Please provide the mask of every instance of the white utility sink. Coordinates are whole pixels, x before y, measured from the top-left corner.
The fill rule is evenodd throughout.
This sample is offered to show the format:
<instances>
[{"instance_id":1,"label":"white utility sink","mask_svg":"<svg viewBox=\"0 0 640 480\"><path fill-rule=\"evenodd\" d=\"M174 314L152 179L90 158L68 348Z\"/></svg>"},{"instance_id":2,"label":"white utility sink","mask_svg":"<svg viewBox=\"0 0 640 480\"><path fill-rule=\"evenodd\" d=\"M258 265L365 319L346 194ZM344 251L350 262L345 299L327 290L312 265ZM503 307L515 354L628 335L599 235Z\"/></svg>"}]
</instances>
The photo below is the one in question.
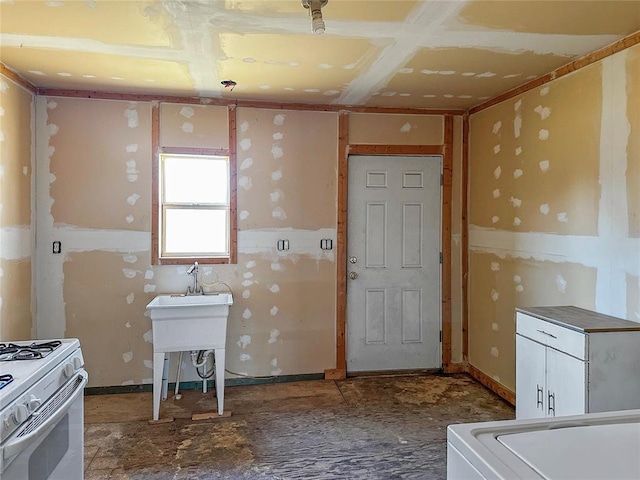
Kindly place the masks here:
<instances>
[{"instance_id":1,"label":"white utility sink","mask_svg":"<svg viewBox=\"0 0 640 480\"><path fill-rule=\"evenodd\" d=\"M185 296L179 295L158 295L146 307L151 315L154 357L153 408L154 420L158 420L164 359L166 353L176 351L215 350L216 380L216 389L219 416L223 414L226 335L229 308L233 303L233 296L229 293Z\"/></svg>"}]
</instances>

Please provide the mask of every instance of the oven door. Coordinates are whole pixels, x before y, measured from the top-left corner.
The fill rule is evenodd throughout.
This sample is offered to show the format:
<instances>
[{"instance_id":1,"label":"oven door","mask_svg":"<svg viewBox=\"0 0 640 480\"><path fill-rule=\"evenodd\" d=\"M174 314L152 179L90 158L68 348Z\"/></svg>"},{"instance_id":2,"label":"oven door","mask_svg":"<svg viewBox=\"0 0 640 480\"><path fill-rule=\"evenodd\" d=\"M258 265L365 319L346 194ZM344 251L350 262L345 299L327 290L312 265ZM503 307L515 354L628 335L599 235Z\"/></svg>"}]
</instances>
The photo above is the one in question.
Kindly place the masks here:
<instances>
[{"instance_id":1,"label":"oven door","mask_svg":"<svg viewBox=\"0 0 640 480\"><path fill-rule=\"evenodd\" d=\"M29 420L0 446L0 477L4 480L81 480L83 476L83 466L84 429L83 392L88 379L85 371L81 371L35 412Z\"/></svg>"}]
</instances>

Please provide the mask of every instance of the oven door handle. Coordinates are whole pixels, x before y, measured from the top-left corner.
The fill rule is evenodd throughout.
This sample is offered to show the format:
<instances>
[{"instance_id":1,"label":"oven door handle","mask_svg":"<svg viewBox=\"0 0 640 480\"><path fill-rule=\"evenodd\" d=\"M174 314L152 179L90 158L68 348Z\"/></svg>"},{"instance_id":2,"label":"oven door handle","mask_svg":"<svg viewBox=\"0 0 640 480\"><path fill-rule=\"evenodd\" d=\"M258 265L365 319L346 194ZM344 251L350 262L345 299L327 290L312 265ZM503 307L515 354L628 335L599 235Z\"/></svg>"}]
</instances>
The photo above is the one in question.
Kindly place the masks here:
<instances>
[{"instance_id":1,"label":"oven door handle","mask_svg":"<svg viewBox=\"0 0 640 480\"><path fill-rule=\"evenodd\" d=\"M78 396L82 394L83 390L87 383L89 377L83 372L79 374L82 378L81 382L72 395L52 414L32 432L24 436L18 437L2 446L3 456L4 460L8 460L21 452L27 448L41 436L48 432L49 428L55 425L68 411L76 400Z\"/></svg>"}]
</instances>

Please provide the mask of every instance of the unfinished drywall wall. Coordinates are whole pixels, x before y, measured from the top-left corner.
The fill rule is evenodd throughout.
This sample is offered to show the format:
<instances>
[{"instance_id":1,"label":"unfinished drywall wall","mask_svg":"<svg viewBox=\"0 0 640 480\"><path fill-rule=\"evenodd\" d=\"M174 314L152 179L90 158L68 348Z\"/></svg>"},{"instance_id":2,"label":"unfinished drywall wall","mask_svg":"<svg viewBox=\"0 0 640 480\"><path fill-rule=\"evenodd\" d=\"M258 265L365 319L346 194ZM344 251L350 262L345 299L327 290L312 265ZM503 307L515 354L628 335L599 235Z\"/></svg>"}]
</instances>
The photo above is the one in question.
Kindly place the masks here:
<instances>
[{"instance_id":1,"label":"unfinished drywall wall","mask_svg":"<svg viewBox=\"0 0 640 480\"><path fill-rule=\"evenodd\" d=\"M32 234L31 221L32 199L32 167L33 143L34 95L8 78L0 75L0 341L27 339L32 338L32 296L31 292L32 266Z\"/></svg>"},{"instance_id":2,"label":"unfinished drywall wall","mask_svg":"<svg viewBox=\"0 0 640 480\"><path fill-rule=\"evenodd\" d=\"M637 153L640 105L637 89L640 79L637 60L640 47L635 46L569 75L475 114L470 118L469 276L469 359L471 364L509 389L515 388L514 309L519 306L571 304L640 322L637 279L640 269L640 245L634 231L638 208L636 193L640 160Z\"/></svg>"}]
</instances>

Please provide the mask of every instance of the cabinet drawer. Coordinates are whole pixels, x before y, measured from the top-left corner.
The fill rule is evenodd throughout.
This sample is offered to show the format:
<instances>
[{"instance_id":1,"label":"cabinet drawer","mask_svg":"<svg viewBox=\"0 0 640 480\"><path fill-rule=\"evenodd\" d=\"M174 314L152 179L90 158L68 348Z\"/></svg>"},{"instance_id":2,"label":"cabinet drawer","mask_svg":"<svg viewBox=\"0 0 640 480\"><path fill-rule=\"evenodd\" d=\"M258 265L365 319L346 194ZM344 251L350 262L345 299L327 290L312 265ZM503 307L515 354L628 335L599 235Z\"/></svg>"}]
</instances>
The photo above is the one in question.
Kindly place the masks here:
<instances>
[{"instance_id":1,"label":"cabinet drawer","mask_svg":"<svg viewBox=\"0 0 640 480\"><path fill-rule=\"evenodd\" d=\"M581 359L585 360L587 356L586 347L586 334L560 326L550 322L518 312L516 313L516 332L521 335L575 357Z\"/></svg>"}]
</instances>

